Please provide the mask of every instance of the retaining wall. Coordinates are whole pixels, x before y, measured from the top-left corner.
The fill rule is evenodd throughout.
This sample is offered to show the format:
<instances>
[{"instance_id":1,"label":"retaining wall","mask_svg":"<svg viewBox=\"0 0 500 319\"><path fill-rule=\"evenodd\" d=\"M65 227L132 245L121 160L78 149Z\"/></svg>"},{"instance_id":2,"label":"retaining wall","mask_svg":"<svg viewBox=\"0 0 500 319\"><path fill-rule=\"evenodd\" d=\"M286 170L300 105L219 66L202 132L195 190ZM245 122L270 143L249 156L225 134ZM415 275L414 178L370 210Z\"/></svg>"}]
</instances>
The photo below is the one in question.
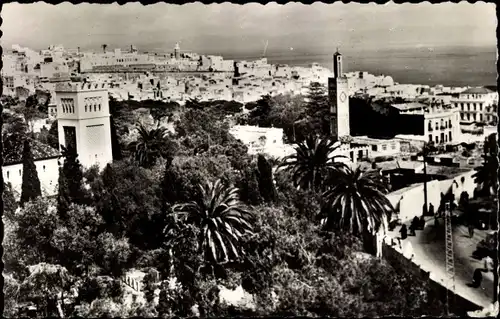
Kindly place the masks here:
<instances>
[{"instance_id":1,"label":"retaining wall","mask_svg":"<svg viewBox=\"0 0 500 319\"><path fill-rule=\"evenodd\" d=\"M430 277L430 273L422 269L410 259L412 253L403 252L398 246L391 246L390 238L386 238L389 240L382 242L382 253L384 258L396 269L406 269L413 275L428 283L431 290L431 295L438 299L445 305L447 298L447 293L448 289L441 284L437 282ZM482 307L455 293L450 290L449 291L451 303L450 304L450 312L465 318L467 311L474 311L482 309ZM397 245L397 240L394 241Z\"/></svg>"}]
</instances>

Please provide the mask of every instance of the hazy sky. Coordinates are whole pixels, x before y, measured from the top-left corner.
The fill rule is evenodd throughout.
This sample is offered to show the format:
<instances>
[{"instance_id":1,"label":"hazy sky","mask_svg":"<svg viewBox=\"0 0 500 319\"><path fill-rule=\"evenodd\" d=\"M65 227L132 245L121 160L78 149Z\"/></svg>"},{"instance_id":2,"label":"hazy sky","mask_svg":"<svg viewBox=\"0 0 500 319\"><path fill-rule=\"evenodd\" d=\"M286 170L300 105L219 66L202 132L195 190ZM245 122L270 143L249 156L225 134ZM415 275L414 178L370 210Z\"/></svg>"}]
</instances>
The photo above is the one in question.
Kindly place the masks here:
<instances>
[{"instance_id":1,"label":"hazy sky","mask_svg":"<svg viewBox=\"0 0 500 319\"><path fill-rule=\"evenodd\" d=\"M125 48L134 43L140 50L170 51L178 40L182 48L202 53L259 52L263 51L265 40L269 41L268 52L274 52L292 49L296 52L328 52L339 46L344 50L365 50L407 47L451 45L496 46L495 28L497 23L494 4L481 3L471 4L466 2L458 4L390 4L386 5L366 4L322 4L306 5L293 3L285 5L269 4L264 6L259 4L235 5L226 3L207 5L197 3L184 5L160 4L144 6L138 3L124 5L72 4L49 5L44 3L26 4L4 4L2 11L2 45L8 48L14 43L40 50L52 44L63 44L66 48L99 49L101 44L108 44L108 48L119 47Z\"/></svg>"}]
</instances>

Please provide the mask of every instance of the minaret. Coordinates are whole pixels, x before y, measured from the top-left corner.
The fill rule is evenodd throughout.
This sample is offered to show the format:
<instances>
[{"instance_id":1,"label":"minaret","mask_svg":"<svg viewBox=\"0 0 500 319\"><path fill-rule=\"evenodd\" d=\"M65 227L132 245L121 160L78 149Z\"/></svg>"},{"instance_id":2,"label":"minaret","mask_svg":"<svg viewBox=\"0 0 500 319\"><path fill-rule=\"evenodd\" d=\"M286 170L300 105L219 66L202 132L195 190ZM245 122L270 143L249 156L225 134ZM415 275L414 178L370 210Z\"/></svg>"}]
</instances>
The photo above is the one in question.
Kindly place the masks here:
<instances>
[{"instance_id":1,"label":"minaret","mask_svg":"<svg viewBox=\"0 0 500 319\"><path fill-rule=\"evenodd\" d=\"M73 82L69 83L61 83L56 85L57 112L59 144L67 147L70 143L76 148L79 161L86 169L97 164L102 169L112 161L110 118L108 99L108 91L104 84L90 83L80 83Z\"/></svg>"},{"instance_id":2,"label":"minaret","mask_svg":"<svg viewBox=\"0 0 500 319\"><path fill-rule=\"evenodd\" d=\"M174 56L176 60L179 60L180 58L180 48L179 43L176 43L176 44L174 48Z\"/></svg>"},{"instance_id":3,"label":"minaret","mask_svg":"<svg viewBox=\"0 0 500 319\"><path fill-rule=\"evenodd\" d=\"M328 79L328 88L330 104L331 122L331 134L333 139L337 141L341 137L350 135L349 110L348 83L347 79L343 73L342 56L337 50L333 56L333 67L334 77Z\"/></svg>"},{"instance_id":4,"label":"minaret","mask_svg":"<svg viewBox=\"0 0 500 319\"><path fill-rule=\"evenodd\" d=\"M334 74L334 78L340 78L343 76L342 61L342 56L338 51L338 47L336 52L333 56L333 64Z\"/></svg>"}]
</instances>

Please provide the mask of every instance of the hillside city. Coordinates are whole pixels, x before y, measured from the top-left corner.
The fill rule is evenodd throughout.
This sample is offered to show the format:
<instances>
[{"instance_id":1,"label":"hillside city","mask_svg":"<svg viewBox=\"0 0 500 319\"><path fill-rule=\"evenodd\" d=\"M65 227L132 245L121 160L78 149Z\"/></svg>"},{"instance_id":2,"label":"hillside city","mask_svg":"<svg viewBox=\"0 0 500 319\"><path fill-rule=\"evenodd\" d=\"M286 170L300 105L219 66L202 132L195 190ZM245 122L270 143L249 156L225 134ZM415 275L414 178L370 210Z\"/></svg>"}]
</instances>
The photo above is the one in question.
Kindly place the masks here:
<instances>
[{"instance_id":1,"label":"hillside city","mask_svg":"<svg viewBox=\"0 0 500 319\"><path fill-rule=\"evenodd\" d=\"M146 317L295 316L486 316L498 311L498 257L496 252L498 91L496 87L455 87L397 83L390 75L374 75L364 71L344 72L343 63L350 58L338 50L332 53L332 69L313 63L308 68L267 62L265 49L261 58L253 61L226 60L221 56L197 54L176 44L171 53L142 53L134 44L125 50L102 45L100 52L87 52L54 44L39 52L16 44L3 50L2 84L3 193L5 305L4 316L61 317L142 316Z\"/></svg>"}]
</instances>

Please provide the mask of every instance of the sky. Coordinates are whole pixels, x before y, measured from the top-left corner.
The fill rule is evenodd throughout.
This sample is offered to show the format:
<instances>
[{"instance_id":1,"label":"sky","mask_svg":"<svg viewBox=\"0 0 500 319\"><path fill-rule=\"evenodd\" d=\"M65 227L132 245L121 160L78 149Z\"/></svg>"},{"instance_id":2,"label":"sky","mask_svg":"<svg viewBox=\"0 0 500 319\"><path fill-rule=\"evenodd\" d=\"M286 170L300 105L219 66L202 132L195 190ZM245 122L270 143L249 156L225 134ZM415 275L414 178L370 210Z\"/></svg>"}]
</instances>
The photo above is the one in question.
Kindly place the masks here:
<instances>
[{"instance_id":1,"label":"sky","mask_svg":"<svg viewBox=\"0 0 500 319\"><path fill-rule=\"evenodd\" d=\"M329 4L317 3L310 5L295 3L280 5L274 3L265 5L257 4L234 5L229 3L206 5L199 3L176 5L162 3L144 6L136 2L120 6L116 4L67 4L51 5L41 2L30 4L7 3L3 5L1 15L3 20L1 45L6 49L15 44L39 50L54 44L61 44L68 48L79 47L84 50L100 50L101 44L107 44L109 48L126 48L133 44L141 51L171 52L176 42L181 44L181 49L210 54L263 52L267 40L269 52L279 52L290 51L306 53L332 52L338 46L345 51L353 50L362 51L408 48L450 46L496 46L496 35L495 30L497 23L494 4L476 3L415 4Z\"/></svg>"}]
</instances>

